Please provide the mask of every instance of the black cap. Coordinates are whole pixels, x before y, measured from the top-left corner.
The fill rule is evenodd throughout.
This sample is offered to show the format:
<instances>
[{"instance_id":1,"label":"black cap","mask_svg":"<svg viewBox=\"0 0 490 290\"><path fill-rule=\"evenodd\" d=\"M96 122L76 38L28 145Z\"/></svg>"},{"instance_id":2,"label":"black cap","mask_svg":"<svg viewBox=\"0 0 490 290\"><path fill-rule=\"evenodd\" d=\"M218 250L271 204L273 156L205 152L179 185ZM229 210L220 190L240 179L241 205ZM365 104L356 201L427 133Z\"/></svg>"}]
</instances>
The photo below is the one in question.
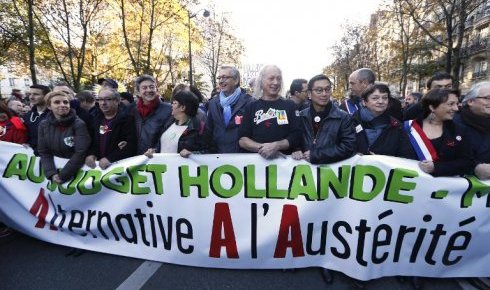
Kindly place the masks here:
<instances>
[{"instance_id":1,"label":"black cap","mask_svg":"<svg viewBox=\"0 0 490 290\"><path fill-rule=\"evenodd\" d=\"M114 80L109 78L102 78L98 80L98 84L101 85L105 82L106 84L107 85L115 89L119 88L118 87L118 83Z\"/></svg>"}]
</instances>

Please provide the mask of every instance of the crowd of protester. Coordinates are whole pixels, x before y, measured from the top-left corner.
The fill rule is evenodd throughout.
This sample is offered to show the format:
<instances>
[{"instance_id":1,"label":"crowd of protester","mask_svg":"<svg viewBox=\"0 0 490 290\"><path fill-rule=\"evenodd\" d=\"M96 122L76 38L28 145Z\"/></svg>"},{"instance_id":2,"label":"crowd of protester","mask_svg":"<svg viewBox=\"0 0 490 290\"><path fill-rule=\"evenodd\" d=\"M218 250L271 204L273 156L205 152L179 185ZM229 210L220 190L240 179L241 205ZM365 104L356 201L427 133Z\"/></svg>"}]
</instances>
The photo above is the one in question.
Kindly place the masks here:
<instances>
[{"instance_id":1,"label":"crowd of protester","mask_svg":"<svg viewBox=\"0 0 490 290\"><path fill-rule=\"evenodd\" d=\"M110 78L100 80L101 88L96 96L92 91L75 92L64 83L51 88L41 85L30 86L28 104L24 104L17 94L6 102L0 102L0 140L22 144L31 148L40 157L45 176L53 182L62 183L70 180L81 166L107 168L121 159L143 154L150 158L156 153L179 153L183 158L195 154L218 153L256 153L268 160L286 155L315 164L326 164L342 161L356 154L371 155L385 155L417 160L421 170L434 176L454 176L472 174L483 180L490 179L490 81L475 84L463 98L452 86L453 80L449 74L437 73L427 83L428 92L424 95L416 92L407 95L402 102L393 96L387 84L377 82L374 72L366 67L356 70L349 77L350 96L338 104L332 98L332 83L326 75L313 76L310 80L298 79L292 82L289 92L290 98L281 97L281 92L284 88L281 70L275 65L264 66L250 91L241 87L239 70L232 66L221 66L218 76L219 87L207 103L199 90L193 86L179 85L173 90L171 103L164 102L158 93L156 80L150 74L136 77L134 94L118 92L118 83ZM69 159L64 168L55 168L54 156ZM329 271L325 270L324 276L327 281L331 279Z\"/></svg>"}]
</instances>

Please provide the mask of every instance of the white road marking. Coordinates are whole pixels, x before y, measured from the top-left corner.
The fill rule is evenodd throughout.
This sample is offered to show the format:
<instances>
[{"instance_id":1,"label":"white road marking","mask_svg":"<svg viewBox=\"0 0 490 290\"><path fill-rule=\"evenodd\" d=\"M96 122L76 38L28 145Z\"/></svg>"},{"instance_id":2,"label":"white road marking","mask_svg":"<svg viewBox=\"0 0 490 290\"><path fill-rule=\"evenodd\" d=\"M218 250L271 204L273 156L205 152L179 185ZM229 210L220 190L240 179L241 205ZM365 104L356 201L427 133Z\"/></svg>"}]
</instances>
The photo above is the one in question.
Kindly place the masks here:
<instances>
[{"instance_id":1,"label":"white road marking","mask_svg":"<svg viewBox=\"0 0 490 290\"><path fill-rule=\"evenodd\" d=\"M143 286L153 275L160 267L162 264L161 262L145 261L115 290L130 290L141 289Z\"/></svg>"}]
</instances>

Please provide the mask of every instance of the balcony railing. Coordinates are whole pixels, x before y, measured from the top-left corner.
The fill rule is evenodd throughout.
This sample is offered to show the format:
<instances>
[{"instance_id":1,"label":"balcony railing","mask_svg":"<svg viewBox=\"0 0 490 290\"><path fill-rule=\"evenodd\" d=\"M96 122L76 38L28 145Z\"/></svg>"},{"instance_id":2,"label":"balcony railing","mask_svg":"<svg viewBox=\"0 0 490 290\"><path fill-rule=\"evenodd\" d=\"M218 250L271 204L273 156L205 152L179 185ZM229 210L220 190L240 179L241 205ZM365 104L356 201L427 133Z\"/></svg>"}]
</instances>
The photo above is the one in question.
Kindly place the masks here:
<instances>
[{"instance_id":1,"label":"balcony railing","mask_svg":"<svg viewBox=\"0 0 490 290\"><path fill-rule=\"evenodd\" d=\"M475 41L474 41L464 48L463 49L463 56L467 56L476 54L481 52L482 51L489 50L490 48L490 37L488 36Z\"/></svg>"},{"instance_id":2,"label":"balcony railing","mask_svg":"<svg viewBox=\"0 0 490 290\"><path fill-rule=\"evenodd\" d=\"M485 71L473 72L472 79L473 80L482 79L486 78L487 74L487 73L486 69Z\"/></svg>"},{"instance_id":3,"label":"balcony railing","mask_svg":"<svg viewBox=\"0 0 490 290\"><path fill-rule=\"evenodd\" d=\"M478 25L486 22L486 20L490 20L490 9L485 9L475 14L473 23L474 25Z\"/></svg>"}]
</instances>

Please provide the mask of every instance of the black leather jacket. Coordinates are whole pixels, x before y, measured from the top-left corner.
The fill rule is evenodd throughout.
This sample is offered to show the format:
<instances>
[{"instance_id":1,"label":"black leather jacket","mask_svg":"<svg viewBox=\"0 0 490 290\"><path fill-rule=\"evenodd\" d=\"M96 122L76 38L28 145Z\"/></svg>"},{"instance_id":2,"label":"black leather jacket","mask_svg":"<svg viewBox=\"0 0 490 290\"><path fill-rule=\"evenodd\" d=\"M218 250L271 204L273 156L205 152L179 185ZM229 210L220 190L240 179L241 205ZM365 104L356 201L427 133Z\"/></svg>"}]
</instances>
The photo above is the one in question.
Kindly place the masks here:
<instances>
[{"instance_id":1,"label":"black leather jacket","mask_svg":"<svg viewBox=\"0 0 490 290\"><path fill-rule=\"evenodd\" d=\"M312 117L310 113L311 107L303 110L300 114L300 118L303 131L303 139L302 147L303 151L310 151L310 162L313 164L323 164L332 163L347 159L355 154L356 150L356 135L349 115L333 104L327 116L321 122L318 132L315 137L312 122Z\"/></svg>"}]
</instances>

